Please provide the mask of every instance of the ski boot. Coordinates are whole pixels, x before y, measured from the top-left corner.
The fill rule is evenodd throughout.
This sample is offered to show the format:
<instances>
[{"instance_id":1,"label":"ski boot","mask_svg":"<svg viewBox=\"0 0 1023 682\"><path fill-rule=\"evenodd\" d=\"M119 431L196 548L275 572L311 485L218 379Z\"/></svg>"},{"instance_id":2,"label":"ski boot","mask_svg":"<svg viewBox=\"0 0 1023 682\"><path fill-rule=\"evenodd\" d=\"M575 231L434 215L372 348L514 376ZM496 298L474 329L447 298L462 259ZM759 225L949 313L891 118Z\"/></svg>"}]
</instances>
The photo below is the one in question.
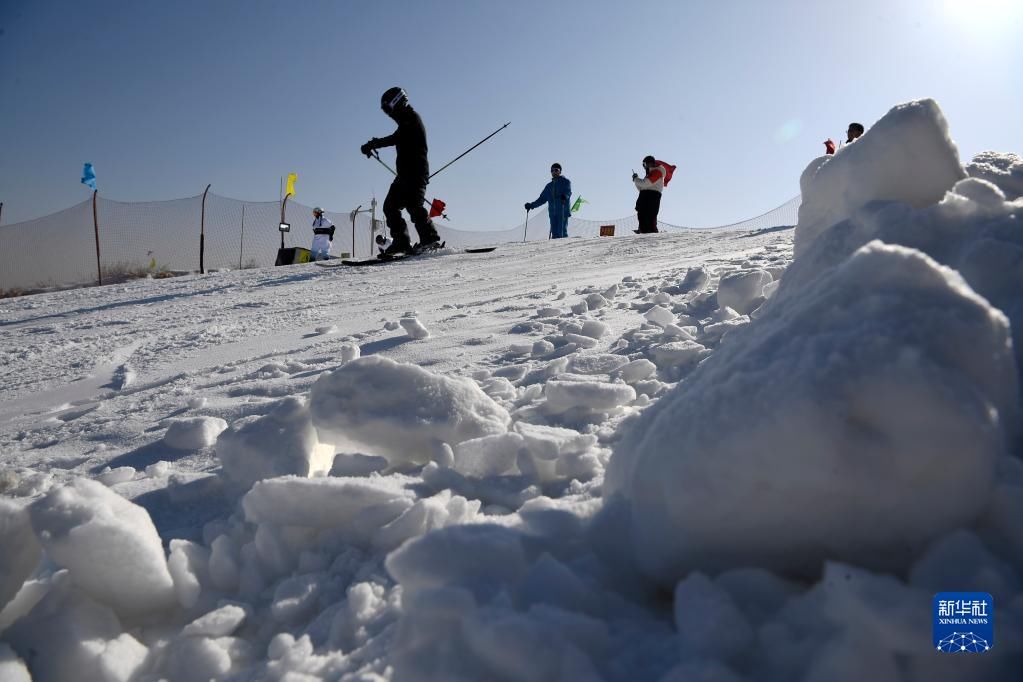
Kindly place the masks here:
<instances>
[{"instance_id":1,"label":"ski boot","mask_svg":"<svg viewBox=\"0 0 1023 682\"><path fill-rule=\"evenodd\" d=\"M416 243L411 250L411 255L419 255L439 250L444 248L446 242L443 242L437 239L431 241Z\"/></svg>"},{"instance_id":2,"label":"ski boot","mask_svg":"<svg viewBox=\"0 0 1023 682\"><path fill-rule=\"evenodd\" d=\"M412 253L414 249L407 237L404 239L395 238L390 246L378 255L378 259L383 260L388 260L403 257Z\"/></svg>"}]
</instances>

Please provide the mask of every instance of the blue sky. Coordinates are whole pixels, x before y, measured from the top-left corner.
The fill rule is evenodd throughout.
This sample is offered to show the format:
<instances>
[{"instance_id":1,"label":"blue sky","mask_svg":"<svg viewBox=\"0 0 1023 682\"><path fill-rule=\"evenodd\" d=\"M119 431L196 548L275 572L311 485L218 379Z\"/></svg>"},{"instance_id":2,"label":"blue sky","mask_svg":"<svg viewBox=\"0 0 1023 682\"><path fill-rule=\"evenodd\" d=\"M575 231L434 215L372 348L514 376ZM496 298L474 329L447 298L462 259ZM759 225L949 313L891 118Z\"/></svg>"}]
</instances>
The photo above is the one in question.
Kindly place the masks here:
<instances>
[{"instance_id":1,"label":"blue sky","mask_svg":"<svg viewBox=\"0 0 1023 682\"><path fill-rule=\"evenodd\" d=\"M986 149L1023 153L1023 42L1023 3L1006 0L935 0L648 2L321 1L3 1L0 7L0 191L4 224L44 215L89 197L79 180L83 161L94 163L102 196L123 201L167 199L196 195L209 183L217 194L248 200L277 200L281 174L298 172L297 200L343 212L387 193L388 173L358 154L359 145L394 128L378 108L380 94L393 84L404 87L427 126L434 169L507 121L513 125L432 181L429 194L446 200L452 225L473 230L520 225L524 202L537 198L553 161L560 161L576 192L589 200L578 217L598 220L631 214L636 195L629 176L649 153L680 167L662 202L661 220L699 226L733 222L768 210L797 194L799 174L829 136L838 141L852 119L869 125L900 101L932 96L942 106L964 159Z\"/></svg>"}]
</instances>

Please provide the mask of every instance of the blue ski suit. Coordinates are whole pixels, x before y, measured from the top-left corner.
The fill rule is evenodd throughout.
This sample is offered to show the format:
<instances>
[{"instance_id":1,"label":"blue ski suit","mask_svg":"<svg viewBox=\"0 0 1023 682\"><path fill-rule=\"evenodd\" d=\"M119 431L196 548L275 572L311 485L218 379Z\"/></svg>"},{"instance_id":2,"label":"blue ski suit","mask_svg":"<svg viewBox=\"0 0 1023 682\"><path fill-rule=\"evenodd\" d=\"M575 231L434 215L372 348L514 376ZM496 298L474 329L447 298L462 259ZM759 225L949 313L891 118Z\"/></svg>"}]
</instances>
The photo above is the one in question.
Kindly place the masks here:
<instances>
[{"instance_id":1,"label":"blue ski suit","mask_svg":"<svg viewBox=\"0 0 1023 682\"><path fill-rule=\"evenodd\" d=\"M548 211L552 234L552 238L562 238L567 237L567 227L570 211L571 184L568 178L559 176L547 184L537 199L527 205L530 210L537 208L546 203L548 207Z\"/></svg>"}]
</instances>

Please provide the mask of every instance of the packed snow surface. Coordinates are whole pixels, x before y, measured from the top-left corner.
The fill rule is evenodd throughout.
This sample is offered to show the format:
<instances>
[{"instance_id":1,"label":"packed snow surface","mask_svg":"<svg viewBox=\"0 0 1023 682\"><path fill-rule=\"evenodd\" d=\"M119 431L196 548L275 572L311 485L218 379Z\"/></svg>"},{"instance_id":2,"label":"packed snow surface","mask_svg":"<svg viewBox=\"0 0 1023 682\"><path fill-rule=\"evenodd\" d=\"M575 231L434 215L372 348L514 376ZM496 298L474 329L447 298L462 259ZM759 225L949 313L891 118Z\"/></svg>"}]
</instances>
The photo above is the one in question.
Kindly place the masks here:
<instances>
[{"instance_id":1,"label":"packed snow surface","mask_svg":"<svg viewBox=\"0 0 1023 682\"><path fill-rule=\"evenodd\" d=\"M986 152L964 163L937 103L926 100L897 106L855 143L806 167L799 224L753 233L718 231L504 245L491 254L453 254L369 268L297 266L217 273L39 295L0 301L0 680L56 681L327 680L703 681L1018 680L1023 664L1023 443L1019 410L1023 311L1022 166L1013 153ZM931 599L940 591L990 592L997 612L994 647L981 656L936 653L931 642Z\"/></svg>"}]
</instances>

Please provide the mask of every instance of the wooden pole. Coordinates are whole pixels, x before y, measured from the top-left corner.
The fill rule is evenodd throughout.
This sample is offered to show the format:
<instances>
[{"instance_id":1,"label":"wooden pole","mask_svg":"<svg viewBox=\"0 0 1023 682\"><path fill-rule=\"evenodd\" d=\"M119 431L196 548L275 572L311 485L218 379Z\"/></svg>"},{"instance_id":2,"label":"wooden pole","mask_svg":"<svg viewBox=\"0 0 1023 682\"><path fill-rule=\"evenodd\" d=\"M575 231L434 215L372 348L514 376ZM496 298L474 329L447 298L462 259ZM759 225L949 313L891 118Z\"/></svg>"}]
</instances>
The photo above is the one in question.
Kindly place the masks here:
<instances>
[{"instance_id":1,"label":"wooden pole","mask_svg":"<svg viewBox=\"0 0 1023 682\"><path fill-rule=\"evenodd\" d=\"M204 242L205 238L204 229L205 202L208 191L212 185L208 184L203 194L202 200L201 215L200 249L200 274L204 274Z\"/></svg>"},{"instance_id":2,"label":"wooden pole","mask_svg":"<svg viewBox=\"0 0 1023 682\"><path fill-rule=\"evenodd\" d=\"M98 190L94 190L92 205L93 211L96 252L97 266L98 284L102 286L102 278L100 252L100 243L98 222L97 201Z\"/></svg>"}]
</instances>

